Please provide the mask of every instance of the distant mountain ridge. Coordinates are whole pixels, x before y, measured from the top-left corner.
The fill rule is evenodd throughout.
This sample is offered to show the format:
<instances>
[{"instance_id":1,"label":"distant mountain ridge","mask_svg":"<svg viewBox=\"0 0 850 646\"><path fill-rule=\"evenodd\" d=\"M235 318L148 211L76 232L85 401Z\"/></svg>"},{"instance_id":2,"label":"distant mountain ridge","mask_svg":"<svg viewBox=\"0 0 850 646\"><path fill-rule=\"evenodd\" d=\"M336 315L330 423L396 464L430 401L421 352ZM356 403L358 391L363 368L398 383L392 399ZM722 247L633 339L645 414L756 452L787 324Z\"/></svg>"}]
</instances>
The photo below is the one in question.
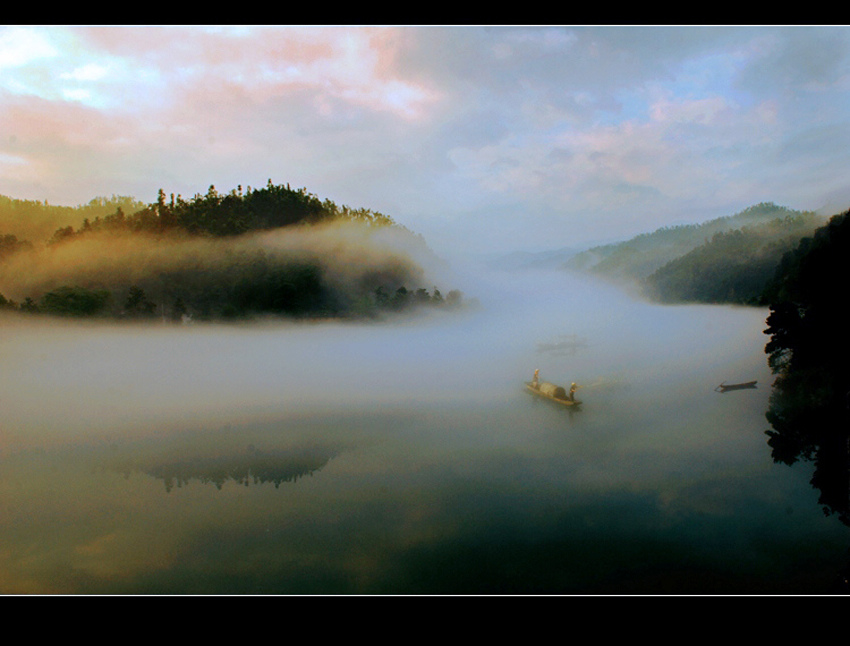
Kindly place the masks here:
<instances>
[{"instance_id":1,"label":"distant mountain ridge","mask_svg":"<svg viewBox=\"0 0 850 646\"><path fill-rule=\"evenodd\" d=\"M810 212L802 212L768 202L764 202L750 207L734 215L716 218L701 224L681 225L660 228L650 233L641 234L626 241L597 246L576 254L565 262L563 267L567 269L593 273L609 279L632 281L645 279L668 263L687 254L710 241L716 234L800 216L823 223L827 220Z\"/></svg>"},{"instance_id":2,"label":"distant mountain ridge","mask_svg":"<svg viewBox=\"0 0 850 646\"><path fill-rule=\"evenodd\" d=\"M767 202L752 206L734 215L714 219L701 224L666 227L622 242L598 246L576 254L563 264L564 269L591 273L606 279L638 286L644 295L659 302L729 303L759 305L764 303L764 289L775 273L784 255L829 220L813 211L798 211Z\"/></svg>"},{"instance_id":3,"label":"distant mountain ridge","mask_svg":"<svg viewBox=\"0 0 850 646\"><path fill-rule=\"evenodd\" d=\"M765 302L765 289L776 273L785 254L796 248L802 240L811 235L826 222L825 218L811 213L799 213L765 223L717 233L708 241L684 255L669 262L655 271L643 281L643 292L655 300L666 302L734 303L762 306Z\"/></svg>"}]
</instances>

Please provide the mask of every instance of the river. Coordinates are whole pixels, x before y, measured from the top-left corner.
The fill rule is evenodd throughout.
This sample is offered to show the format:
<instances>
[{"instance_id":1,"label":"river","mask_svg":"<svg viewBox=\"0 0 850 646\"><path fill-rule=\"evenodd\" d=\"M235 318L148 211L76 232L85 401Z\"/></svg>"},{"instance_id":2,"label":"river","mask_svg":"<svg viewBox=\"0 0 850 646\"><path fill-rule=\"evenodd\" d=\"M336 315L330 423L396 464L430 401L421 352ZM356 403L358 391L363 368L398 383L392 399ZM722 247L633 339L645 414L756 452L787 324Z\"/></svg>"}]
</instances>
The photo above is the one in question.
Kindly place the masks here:
<instances>
[{"instance_id":1,"label":"river","mask_svg":"<svg viewBox=\"0 0 850 646\"><path fill-rule=\"evenodd\" d=\"M808 464L774 465L765 436L771 376L765 360L764 310L721 306L662 306L645 303L612 286L558 272L517 271L481 275L463 286L466 310L371 324L338 323L148 326L3 319L0 325L0 593L17 594L829 594L849 558L848 528L821 511ZM579 383L580 410L568 410L532 397L522 387L537 367L543 380ZM754 381L758 388L718 394L718 383Z\"/></svg>"}]
</instances>

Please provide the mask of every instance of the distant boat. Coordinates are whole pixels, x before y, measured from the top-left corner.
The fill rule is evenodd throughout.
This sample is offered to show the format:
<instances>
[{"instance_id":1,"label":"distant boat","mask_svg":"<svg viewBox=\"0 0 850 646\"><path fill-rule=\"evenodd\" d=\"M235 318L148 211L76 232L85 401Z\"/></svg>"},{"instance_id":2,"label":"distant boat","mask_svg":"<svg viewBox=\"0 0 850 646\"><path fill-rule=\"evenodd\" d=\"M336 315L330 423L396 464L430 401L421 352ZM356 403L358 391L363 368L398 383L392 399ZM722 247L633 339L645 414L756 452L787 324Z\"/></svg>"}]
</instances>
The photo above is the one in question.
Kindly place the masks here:
<instances>
[{"instance_id":1,"label":"distant boat","mask_svg":"<svg viewBox=\"0 0 850 646\"><path fill-rule=\"evenodd\" d=\"M540 382L536 387L530 382L525 382L526 389L534 395L554 402L567 407L576 407L580 405L582 401L570 399L565 388L546 382Z\"/></svg>"},{"instance_id":2,"label":"distant boat","mask_svg":"<svg viewBox=\"0 0 850 646\"><path fill-rule=\"evenodd\" d=\"M723 393L734 390L749 389L755 389L756 387L757 381L751 381L735 384L728 384L722 383L714 389L717 392Z\"/></svg>"}]
</instances>

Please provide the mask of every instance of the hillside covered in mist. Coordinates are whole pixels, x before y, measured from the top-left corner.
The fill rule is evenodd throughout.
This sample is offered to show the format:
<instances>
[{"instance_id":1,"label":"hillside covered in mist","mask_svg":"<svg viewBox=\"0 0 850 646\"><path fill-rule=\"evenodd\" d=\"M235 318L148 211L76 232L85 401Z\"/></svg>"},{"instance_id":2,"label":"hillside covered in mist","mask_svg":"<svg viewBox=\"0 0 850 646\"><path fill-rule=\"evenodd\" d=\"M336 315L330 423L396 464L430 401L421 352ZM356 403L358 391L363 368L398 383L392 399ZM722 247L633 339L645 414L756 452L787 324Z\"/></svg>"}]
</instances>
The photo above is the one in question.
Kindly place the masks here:
<instances>
[{"instance_id":1,"label":"hillside covered in mist","mask_svg":"<svg viewBox=\"0 0 850 646\"><path fill-rule=\"evenodd\" d=\"M436 261L423 239L382 214L371 210L342 207L307 192L269 182L263 189L239 188L222 195L214 187L187 200L160 191L157 202L145 206L128 198L98 199L83 207L51 207L45 203L0 199L0 306L5 310L66 316L94 316L130 319L209 320L281 316L307 318L376 316L384 312L406 311L418 306L458 306L461 294L452 290L445 296L428 282L425 266ZM30 239L24 236L44 233L48 225L52 233L45 239Z\"/></svg>"},{"instance_id":2,"label":"hillside covered in mist","mask_svg":"<svg viewBox=\"0 0 850 646\"><path fill-rule=\"evenodd\" d=\"M568 269L589 272L604 278L638 286L645 295L660 302L687 302L761 304L763 290L774 274L784 254L792 249L804 238L826 223L827 219L812 212L796 211L770 203L761 203L731 216L717 218L701 224L665 227L623 242L599 246L574 255L563 266Z\"/></svg>"},{"instance_id":3,"label":"hillside covered in mist","mask_svg":"<svg viewBox=\"0 0 850 646\"><path fill-rule=\"evenodd\" d=\"M645 278L643 285L646 294L658 301L669 302L735 303L741 304L764 305L764 288L773 278L784 255L795 248L804 239L825 223L825 219L810 213L796 213L764 223L716 233L703 244L664 265Z\"/></svg>"},{"instance_id":4,"label":"hillside covered in mist","mask_svg":"<svg viewBox=\"0 0 850 646\"><path fill-rule=\"evenodd\" d=\"M125 213L134 213L145 208L145 204L130 197L113 195L112 197L96 197L86 204L72 207L68 206L51 205L44 201L14 199L0 194L0 239L12 237L20 241L38 243L46 241L59 227L81 227L85 220L94 221L114 213L119 209ZM4 253L0 246L0 254Z\"/></svg>"}]
</instances>

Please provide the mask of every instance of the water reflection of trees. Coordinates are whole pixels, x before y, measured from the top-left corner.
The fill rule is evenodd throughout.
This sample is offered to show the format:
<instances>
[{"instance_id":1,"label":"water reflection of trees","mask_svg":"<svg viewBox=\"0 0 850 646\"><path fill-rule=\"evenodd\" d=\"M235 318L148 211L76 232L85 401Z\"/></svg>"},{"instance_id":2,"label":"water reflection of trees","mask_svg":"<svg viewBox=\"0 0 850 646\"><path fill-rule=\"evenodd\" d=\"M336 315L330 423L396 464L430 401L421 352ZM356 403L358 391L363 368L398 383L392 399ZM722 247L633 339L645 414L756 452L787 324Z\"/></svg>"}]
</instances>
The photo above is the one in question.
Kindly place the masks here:
<instances>
[{"instance_id":1,"label":"water reflection of trees","mask_svg":"<svg viewBox=\"0 0 850 646\"><path fill-rule=\"evenodd\" d=\"M836 514L843 523L850 526L850 433L848 429L848 410L839 397L824 399L826 394L804 376L784 375L776 380L766 416L772 427L767 433L774 461L790 465L802 460L810 462L814 465L814 472L810 483L819 491L819 503L823 505L826 514Z\"/></svg>"},{"instance_id":2,"label":"water reflection of trees","mask_svg":"<svg viewBox=\"0 0 850 646\"><path fill-rule=\"evenodd\" d=\"M231 481L245 486L272 483L278 489L282 483L292 483L323 468L339 451L332 447L313 446L304 448L264 451L250 445L244 454L203 457L182 458L135 467L136 470L163 481L167 492L186 485L193 481L203 484L214 484L219 491L227 481Z\"/></svg>"}]
</instances>

